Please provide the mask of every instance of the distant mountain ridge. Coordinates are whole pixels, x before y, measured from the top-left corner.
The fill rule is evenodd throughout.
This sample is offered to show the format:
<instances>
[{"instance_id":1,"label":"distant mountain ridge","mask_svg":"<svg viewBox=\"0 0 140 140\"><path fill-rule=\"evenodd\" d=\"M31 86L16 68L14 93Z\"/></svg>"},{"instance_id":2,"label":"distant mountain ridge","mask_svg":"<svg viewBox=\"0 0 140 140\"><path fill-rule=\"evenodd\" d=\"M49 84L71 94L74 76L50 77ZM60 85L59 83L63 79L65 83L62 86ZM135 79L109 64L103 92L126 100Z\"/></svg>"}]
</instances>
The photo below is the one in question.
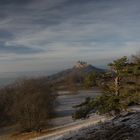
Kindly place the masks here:
<instances>
[{"instance_id":1,"label":"distant mountain ridge","mask_svg":"<svg viewBox=\"0 0 140 140\"><path fill-rule=\"evenodd\" d=\"M64 70L55 74L48 76L48 79L51 80L61 79L73 74L86 74L94 72L103 73L107 70L99 68L92 66L93 65L86 63L88 62L78 61L72 68Z\"/></svg>"},{"instance_id":2,"label":"distant mountain ridge","mask_svg":"<svg viewBox=\"0 0 140 140\"><path fill-rule=\"evenodd\" d=\"M76 75L85 74L86 74L90 73L94 71L96 72L103 73L107 71L108 70L98 68L93 66L92 65L87 63L88 62L78 61L73 67L56 73L48 76L46 76L46 71L40 72L41 71L37 72L27 72L29 73L23 72L17 73L17 72L12 73L12 77L9 73L6 73L6 76L1 77L0 80L0 86L5 86L9 84L11 84L17 80L17 79L21 79L25 77L25 78L29 77L27 78L40 78L38 79L42 78L49 82L50 81L61 81L61 79L68 78L66 77L74 74Z\"/></svg>"}]
</instances>

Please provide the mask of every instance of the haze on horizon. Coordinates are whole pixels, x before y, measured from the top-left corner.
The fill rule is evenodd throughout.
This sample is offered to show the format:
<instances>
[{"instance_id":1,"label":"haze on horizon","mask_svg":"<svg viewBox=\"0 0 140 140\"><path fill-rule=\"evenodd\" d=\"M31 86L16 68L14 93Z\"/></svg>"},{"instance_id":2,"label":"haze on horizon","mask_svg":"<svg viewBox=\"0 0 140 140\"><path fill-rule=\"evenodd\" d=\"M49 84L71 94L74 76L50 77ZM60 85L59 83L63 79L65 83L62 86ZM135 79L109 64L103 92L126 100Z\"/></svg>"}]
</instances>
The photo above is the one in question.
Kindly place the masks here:
<instances>
[{"instance_id":1,"label":"haze on horizon","mask_svg":"<svg viewBox=\"0 0 140 140\"><path fill-rule=\"evenodd\" d=\"M37 71L46 71L50 72L64 69L73 65L76 61L81 60L86 61L96 66L103 67L109 62L118 57L126 55L129 56L140 50L140 1L138 0L93 0L0 0L0 74L4 72Z\"/></svg>"}]
</instances>

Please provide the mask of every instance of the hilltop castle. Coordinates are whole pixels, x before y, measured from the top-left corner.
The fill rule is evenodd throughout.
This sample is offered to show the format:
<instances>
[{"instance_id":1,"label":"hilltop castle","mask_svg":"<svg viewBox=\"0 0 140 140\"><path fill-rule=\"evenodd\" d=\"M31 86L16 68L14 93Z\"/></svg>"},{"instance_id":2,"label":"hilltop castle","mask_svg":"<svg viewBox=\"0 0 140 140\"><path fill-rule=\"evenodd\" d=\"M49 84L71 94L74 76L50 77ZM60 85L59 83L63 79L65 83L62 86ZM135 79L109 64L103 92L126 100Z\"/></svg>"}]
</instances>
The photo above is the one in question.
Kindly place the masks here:
<instances>
[{"instance_id":1,"label":"hilltop castle","mask_svg":"<svg viewBox=\"0 0 140 140\"><path fill-rule=\"evenodd\" d=\"M88 66L87 62L79 61L78 61L74 67L75 68L83 68Z\"/></svg>"}]
</instances>

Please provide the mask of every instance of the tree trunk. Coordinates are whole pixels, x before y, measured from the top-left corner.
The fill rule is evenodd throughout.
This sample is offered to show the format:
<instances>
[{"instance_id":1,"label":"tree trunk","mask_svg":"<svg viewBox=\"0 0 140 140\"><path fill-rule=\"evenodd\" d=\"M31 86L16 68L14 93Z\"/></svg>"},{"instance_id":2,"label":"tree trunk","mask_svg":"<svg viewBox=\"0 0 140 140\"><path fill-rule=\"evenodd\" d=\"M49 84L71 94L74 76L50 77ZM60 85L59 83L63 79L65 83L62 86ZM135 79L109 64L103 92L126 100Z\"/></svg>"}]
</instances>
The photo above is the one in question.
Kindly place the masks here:
<instances>
[{"instance_id":1,"label":"tree trunk","mask_svg":"<svg viewBox=\"0 0 140 140\"><path fill-rule=\"evenodd\" d=\"M115 79L115 93L118 97L120 92L120 90L119 92L120 88L120 77L118 75Z\"/></svg>"}]
</instances>

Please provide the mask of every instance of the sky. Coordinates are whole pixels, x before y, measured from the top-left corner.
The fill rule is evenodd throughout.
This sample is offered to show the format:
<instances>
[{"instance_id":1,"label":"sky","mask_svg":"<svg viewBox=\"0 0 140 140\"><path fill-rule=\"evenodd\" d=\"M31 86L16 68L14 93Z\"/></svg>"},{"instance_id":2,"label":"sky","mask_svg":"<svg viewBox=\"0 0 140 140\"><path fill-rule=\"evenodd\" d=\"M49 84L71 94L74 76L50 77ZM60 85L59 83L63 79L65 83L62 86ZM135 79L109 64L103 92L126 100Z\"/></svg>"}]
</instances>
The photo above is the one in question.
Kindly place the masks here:
<instances>
[{"instance_id":1,"label":"sky","mask_svg":"<svg viewBox=\"0 0 140 140\"><path fill-rule=\"evenodd\" d=\"M45 71L49 74L72 66L79 60L86 61L96 66L103 67L114 59L125 55L129 56L136 53L140 50L140 0L0 0L0 74L5 73L19 72Z\"/></svg>"}]
</instances>

